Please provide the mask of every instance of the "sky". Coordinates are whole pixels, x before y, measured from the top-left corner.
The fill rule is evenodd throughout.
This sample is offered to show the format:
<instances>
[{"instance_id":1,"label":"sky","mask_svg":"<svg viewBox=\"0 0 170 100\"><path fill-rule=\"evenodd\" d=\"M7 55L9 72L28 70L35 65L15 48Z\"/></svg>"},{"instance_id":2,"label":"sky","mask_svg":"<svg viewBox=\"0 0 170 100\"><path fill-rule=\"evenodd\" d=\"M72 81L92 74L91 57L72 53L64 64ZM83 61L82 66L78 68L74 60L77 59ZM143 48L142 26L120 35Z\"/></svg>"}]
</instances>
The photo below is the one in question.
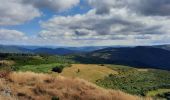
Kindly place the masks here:
<instances>
[{"instance_id":1,"label":"sky","mask_svg":"<svg viewBox=\"0 0 170 100\"><path fill-rule=\"evenodd\" d=\"M104 46L125 45L129 46L134 45L145 45L166 44L170 44L170 0L0 0L0 44L15 45L26 45L49 46Z\"/></svg>"}]
</instances>

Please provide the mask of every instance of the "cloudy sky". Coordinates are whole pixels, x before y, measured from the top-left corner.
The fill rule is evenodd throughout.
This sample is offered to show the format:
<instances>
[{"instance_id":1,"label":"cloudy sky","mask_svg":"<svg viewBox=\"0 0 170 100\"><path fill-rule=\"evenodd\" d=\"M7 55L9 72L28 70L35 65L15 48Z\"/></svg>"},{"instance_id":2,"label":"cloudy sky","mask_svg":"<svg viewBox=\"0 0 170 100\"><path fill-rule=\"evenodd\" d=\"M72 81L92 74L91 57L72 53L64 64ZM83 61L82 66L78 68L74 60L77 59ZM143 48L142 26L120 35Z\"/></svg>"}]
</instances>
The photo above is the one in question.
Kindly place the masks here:
<instances>
[{"instance_id":1,"label":"cloudy sky","mask_svg":"<svg viewBox=\"0 0 170 100\"><path fill-rule=\"evenodd\" d=\"M121 45L143 45L162 44L166 44L170 43L170 0L0 0L0 44L5 44L12 45L10 44L19 45L38 45L67 46L88 46Z\"/></svg>"}]
</instances>

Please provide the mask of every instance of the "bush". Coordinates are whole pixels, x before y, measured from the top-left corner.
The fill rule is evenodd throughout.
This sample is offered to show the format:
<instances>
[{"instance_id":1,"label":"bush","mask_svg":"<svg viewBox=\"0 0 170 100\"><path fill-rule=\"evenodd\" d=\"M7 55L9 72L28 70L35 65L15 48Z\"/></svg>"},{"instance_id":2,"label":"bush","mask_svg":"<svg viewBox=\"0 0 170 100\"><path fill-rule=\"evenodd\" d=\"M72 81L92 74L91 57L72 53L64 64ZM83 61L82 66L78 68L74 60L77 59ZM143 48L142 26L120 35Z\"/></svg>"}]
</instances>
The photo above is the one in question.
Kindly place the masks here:
<instances>
[{"instance_id":1,"label":"bush","mask_svg":"<svg viewBox=\"0 0 170 100\"><path fill-rule=\"evenodd\" d=\"M54 97L53 96L51 100L59 100L59 97L55 96Z\"/></svg>"},{"instance_id":2,"label":"bush","mask_svg":"<svg viewBox=\"0 0 170 100\"><path fill-rule=\"evenodd\" d=\"M106 66L104 64L100 64L100 66Z\"/></svg>"},{"instance_id":3,"label":"bush","mask_svg":"<svg viewBox=\"0 0 170 100\"><path fill-rule=\"evenodd\" d=\"M64 67L65 66L59 65L61 66L57 66L51 69L53 70L51 71L61 73Z\"/></svg>"}]
</instances>

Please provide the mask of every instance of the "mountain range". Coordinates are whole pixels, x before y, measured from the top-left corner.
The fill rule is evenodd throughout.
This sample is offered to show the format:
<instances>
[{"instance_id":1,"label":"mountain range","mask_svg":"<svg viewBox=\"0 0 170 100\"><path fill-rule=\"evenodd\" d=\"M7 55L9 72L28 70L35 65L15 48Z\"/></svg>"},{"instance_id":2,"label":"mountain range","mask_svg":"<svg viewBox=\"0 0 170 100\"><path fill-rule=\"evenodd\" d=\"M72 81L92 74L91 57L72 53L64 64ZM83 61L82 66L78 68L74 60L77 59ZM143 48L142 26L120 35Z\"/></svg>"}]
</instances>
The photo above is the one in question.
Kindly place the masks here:
<instances>
[{"instance_id":1,"label":"mountain range","mask_svg":"<svg viewBox=\"0 0 170 100\"><path fill-rule=\"evenodd\" d=\"M7 45L0 45L0 53L26 53L39 54L43 54L58 55L62 55L82 53L89 52L101 49L106 48L106 46L95 46L79 47L54 47L50 46L44 47L46 46L42 47L44 46L19 46L11 45L13 46Z\"/></svg>"}]
</instances>

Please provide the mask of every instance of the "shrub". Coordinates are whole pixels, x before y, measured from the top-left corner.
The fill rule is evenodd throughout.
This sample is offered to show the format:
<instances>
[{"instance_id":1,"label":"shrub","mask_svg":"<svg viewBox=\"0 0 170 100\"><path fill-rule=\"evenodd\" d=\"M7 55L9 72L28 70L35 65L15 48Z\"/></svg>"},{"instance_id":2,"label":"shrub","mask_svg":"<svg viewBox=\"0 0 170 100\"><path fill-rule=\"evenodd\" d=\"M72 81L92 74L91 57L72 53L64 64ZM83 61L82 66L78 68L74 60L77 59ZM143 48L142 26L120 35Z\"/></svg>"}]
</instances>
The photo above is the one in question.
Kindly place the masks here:
<instances>
[{"instance_id":1,"label":"shrub","mask_svg":"<svg viewBox=\"0 0 170 100\"><path fill-rule=\"evenodd\" d=\"M53 70L51 71L61 73L64 67L65 66L59 65L61 66L57 66L51 69Z\"/></svg>"},{"instance_id":2,"label":"shrub","mask_svg":"<svg viewBox=\"0 0 170 100\"><path fill-rule=\"evenodd\" d=\"M100 66L106 66L104 64L100 64Z\"/></svg>"},{"instance_id":3,"label":"shrub","mask_svg":"<svg viewBox=\"0 0 170 100\"><path fill-rule=\"evenodd\" d=\"M59 97L55 96L53 96L51 100L59 100Z\"/></svg>"}]
</instances>

